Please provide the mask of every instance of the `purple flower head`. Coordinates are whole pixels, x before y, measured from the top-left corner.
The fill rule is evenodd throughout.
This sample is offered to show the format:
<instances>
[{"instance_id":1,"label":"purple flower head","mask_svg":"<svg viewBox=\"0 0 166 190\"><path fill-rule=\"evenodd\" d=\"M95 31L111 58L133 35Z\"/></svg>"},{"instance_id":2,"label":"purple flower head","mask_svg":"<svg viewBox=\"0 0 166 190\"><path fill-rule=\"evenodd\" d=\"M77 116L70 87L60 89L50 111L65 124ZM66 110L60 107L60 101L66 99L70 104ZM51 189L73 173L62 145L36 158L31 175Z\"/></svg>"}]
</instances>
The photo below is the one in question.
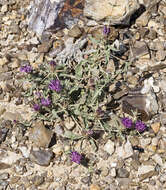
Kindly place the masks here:
<instances>
[{"instance_id":1,"label":"purple flower head","mask_svg":"<svg viewBox=\"0 0 166 190\"><path fill-rule=\"evenodd\" d=\"M16 125L17 121L17 120L13 120L13 121Z\"/></svg>"},{"instance_id":2,"label":"purple flower head","mask_svg":"<svg viewBox=\"0 0 166 190\"><path fill-rule=\"evenodd\" d=\"M141 132L145 131L147 127L141 120L137 120L135 124L136 131L137 129L140 133Z\"/></svg>"},{"instance_id":3,"label":"purple flower head","mask_svg":"<svg viewBox=\"0 0 166 190\"><path fill-rule=\"evenodd\" d=\"M105 25L103 29L103 35L108 35L110 32L110 28L109 28Z\"/></svg>"},{"instance_id":4,"label":"purple flower head","mask_svg":"<svg viewBox=\"0 0 166 190\"><path fill-rule=\"evenodd\" d=\"M35 95L38 97L41 97L41 93L38 91L36 93L35 91Z\"/></svg>"},{"instance_id":5,"label":"purple flower head","mask_svg":"<svg viewBox=\"0 0 166 190\"><path fill-rule=\"evenodd\" d=\"M90 128L87 132L88 135L90 136L94 134L94 131L91 129Z\"/></svg>"},{"instance_id":6,"label":"purple flower head","mask_svg":"<svg viewBox=\"0 0 166 190\"><path fill-rule=\"evenodd\" d=\"M33 70L31 65L24 65L26 66L22 66L20 69L21 72L25 72L28 73L32 72L32 70Z\"/></svg>"},{"instance_id":7,"label":"purple flower head","mask_svg":"<svg viewBox=\"0 0 166 190\"><path fill-rule=\"evenodd\" d=\"M123 125L127 128L129 129L132 128L133 123L131 119L127 117L123 117L125 118L121 118L123 119L121 120Z\"/></svg>"},{"instance_id":8,"label":"purple flower head","mask_svg":"<svg viewBox=\"0 0 166 190\"><path fill-rule=\"evenodd\" d=\"M55 60L54 62L53 60L48 63L50 66L56 66Z\"/></svg>"},{"instance_id":9,"label":"purple flower head","mask_svg":"<svg viewBox=\"0 0 166 190\"><path fill-rule=\"evenodd\" d=\"M99 108L96 110L97 115L102 117L103 115L104 117L104 112L101 107L97 107Z\"/></svg>"},{"instance_id":10,"label":"purple flower head","mask_svg":"<svg viewBox=\"0 0 166 190\"><path fill-rule=\"evenodd\" d=\"M71 153L71 161L76 163L79 164L80 164L82 157L82 155L75 151L74 151L72 152Z\"/></svg>"},{"instance_id":11,"label":"purple flower head","mask_svg":"<svg viewBox=\"0 0 166 190\"><path fill-rule=\"evenodd\" d=\"M60 92L61 90L61 85L59 80L58 79L50 81L49 87L51 90L55 90L56 92Z\"/></svg>"},{"instance_id":12,"label":"purple flower head","mask_svg":"<svg viewBox=\"0 0 166 190\"><path fill-rule=\"evenodd\" d=\"M39 111L40 109L40 105L38 104L34 104L33 107L35 111Z\"/></svg>"},{"instance_id":13,"label":"purple flower head","mask_svg":"<svg viewBox=\"0 0 166 190\"><path fill-rule=\"evenodd\" d=\"M49 106L51 104L51 100L48 98L41 98L41 104L44 106Z\"/></svg>"}]
</instances>

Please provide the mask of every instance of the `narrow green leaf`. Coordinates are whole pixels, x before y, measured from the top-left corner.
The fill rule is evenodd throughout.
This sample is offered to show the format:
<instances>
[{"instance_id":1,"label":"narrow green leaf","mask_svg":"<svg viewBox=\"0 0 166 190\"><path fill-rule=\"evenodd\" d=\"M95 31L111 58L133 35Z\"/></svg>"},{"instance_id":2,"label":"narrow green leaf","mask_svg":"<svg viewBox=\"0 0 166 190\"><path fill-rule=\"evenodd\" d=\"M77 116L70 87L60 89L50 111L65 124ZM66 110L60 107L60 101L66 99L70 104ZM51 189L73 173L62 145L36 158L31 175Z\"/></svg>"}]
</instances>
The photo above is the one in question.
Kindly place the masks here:
<instances>
[{"instance_id":1,"label":"narrow green leaf","mask_svg":"<svg viewBox=\"0 0 166 190\"><path fill-rule=\"evenodd\" d=\"M64 137L68 138L72 140L78 140L82 138L82 136L75 134L70 131L66 131L64 134Z\"/></svg>"}]
</instances>

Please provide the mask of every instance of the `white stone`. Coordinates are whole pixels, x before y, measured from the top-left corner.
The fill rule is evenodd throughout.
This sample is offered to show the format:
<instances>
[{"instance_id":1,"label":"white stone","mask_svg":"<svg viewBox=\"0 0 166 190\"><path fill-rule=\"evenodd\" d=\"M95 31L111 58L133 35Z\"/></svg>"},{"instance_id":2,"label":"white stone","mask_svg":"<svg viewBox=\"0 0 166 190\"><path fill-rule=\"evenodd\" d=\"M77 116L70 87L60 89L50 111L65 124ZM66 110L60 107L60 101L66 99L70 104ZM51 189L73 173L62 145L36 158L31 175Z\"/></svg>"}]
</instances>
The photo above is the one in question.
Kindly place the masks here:
<instances>
[{"instance_id":1,"label":"white stone","mask_svg":"<svg viewBox=\"0 0 166 190\"><path fill-rule=\"evenodd\" d=\"M104 146L104 150L110 154L111 156L113 154L115 149L114 148L115 145L114 142L113 142L110 140L108 140L106 144Z\"/></svg>"},{"instance_id":2,"label":"white stone","mask_svg":"<svg viewBox=\"0 0 166 190\"><path fill-rule=\"evenodd\" d=\"M4 13L8 11L8 5L6 4L1 7L1 12Z\"/></svg>"},{"instance_id":3,"label":"white stone","mask_svg":"<svg viewBox=\"0 0 166 190\"><path fill-rule=\"evenodd\" d=\"M61 155L63 152L63 146L61 144L57 144L53 146L52 149L53 153L56 155Z\"/></svg>"},{"instance_id":4,"label":"white stone","mask_svg":"<svg viewBox=\"0 0 166 190\"><path fill-rule=\"evenodd\" d=\"M37 38L38 37L34 37L30 39L29 38L28 43L37 45L38 43L39 45L39 42Z\"/></svg>"},{"instance_id":5,"label":"white stone","mask_svg":"<svg viewBox=\"0 0 166 190\"><path fill-rule=\"evenodd\" d=\"M156 137L152 139L152 143L151 143L153 146L157 146L158 144L159 139Z\"/></svg>"},{"instance_id":6,"label":"white stone","mask_svg":"<svg viewBox=\"0 0 166 190\"><path fill-rule=\"evenodd\" d=\"M117 163L113 162L111 163L111 167L117 167Z\"/></svg>"},{"instance_id":7,"label":"white stone","mask_svg":"<svg viewBox=\"0 0 166 190\"><path fill-rule=\"evenodd\" d=\"M116 152L119 158L126 159L132 156L133 155L133 151L131 143L128 141L120 147L117 148Z\"/></svg>"},{"instance_id":8,"label":"white stone","mask_svg":"<svg viewBox=\"0 0 166 190\"><path fill-rule=\"evenodd\" d=\"M140 175L148 173L155 170L155 167L151 165L141 165L138 169L138 175Z\"/></svg>"},{"instance_id":9,"label":"white stone","mask_svg":"<svg viewBox=\"0 0 166 190\"><path fill-rule=\"evenodd\" d=\"M110 175L113 177L116 177L116 169L114 168L113 167L110 171Z\"/></svg>"},{"instance_id":10,"label":"white stone","mask_svg":"<svg viewBox=\"0 0 166 190\"><path fill-rule=\"evenodd\" d=\"M166 173L163 173L160 177L160 182L164 183L166 180Z\"/></svg>"},{"instance_id":11,"label":"white stone","mask_svg":"<svg viewBox=\"0 0 166 190\"><path fill-rule=\"evenodd\" d=\"M128 24L131 14L133 14L140 6L137 0L122 0L124 1L118 0L102 0L104 1L98 0L86 0L85 3L84 12L84 16L86 16L98 21L104 19L104 18L108 18L109 21L114 24ZM124 23L123 22L124 20Z\"/></svg>"},{"instance_id":12,"label":"white stone","mask_svg":"<svg viewBox=\"0 0 166 190\"><path fill-rule=\"evenodd\" d=\"M159 83L160 88L165 92L166 92L166 78L165 80L161 80Z\"/></svg>"},{"instance_id":13,"label":"white stone","mask_svg":"<svg viewBox=\"0 0 166 190\"><path fill-rule=\"evenodd\" d=\"M141 138L140 141L141 146L144 147L145 147L151 143L151 138Z\"/></svg>"},{"instance_id":14,"label":"white stone","mask_svg":"<svg viewBox=\"0 0 166 190\"><path fill-rule=\"evenodd\" d=\"M38 55L38 53L27 52L29 53L27 53L28 59L30 62L31 63L35 61Z\"/></svg>"},{"instance_id":15,"label":"white stone","mask_svg":"<svg viewBox=\"0 0 166 190\"><path fill-rule=\"evenodd\" d=\"M75 123L71 118L67 118L64 123L66 128L69 130L71 130L75 127Z\"/></svg>"},{"instance_id":16,"label":"white stone","mask_svg":"<svg viewBox=\"0 0 166 190\"><path fill-rule=\"evenodd\" d=\"M161 166L163 166L163 162L161 157L159 156L161 155L156 154L152 156L152 158L155 162Z\"/></svg>"},{"instance_id":17,"label":"white stone","mask_svg":"<svg viewBox=\"0 0 166 190\"><path fill-rule=\"evenodd\" d=\"M28 158L30 154L30 149L26 148L28 147L22 146L18 148L18 150L19 148L22 154L25 158Z\"/></svg>"},{"instance_id":18,"label":"white stone","mask_svg":"<svg viewBox=\"0 0 166 190\"><path fill-rule=\"evenodd\" d=\"M8 151L6 156L3 158L4 157L0 158L1 163L2 162L7 164L11 164L10 165L15 163L15 162L21 158L22 158L22 156L18 154L17 154L14 152Z\"/></svg>"},{"instance_id":19,"label":"white stone","mask_svg":"<svg viewBox=\"0 0 166 190\"><path fill-rule=\"evenodd\" d=\"M99 24L97 22L93 20L89 20L87 23L87 26L97 26Z\"/></svg>"}]
</instances>

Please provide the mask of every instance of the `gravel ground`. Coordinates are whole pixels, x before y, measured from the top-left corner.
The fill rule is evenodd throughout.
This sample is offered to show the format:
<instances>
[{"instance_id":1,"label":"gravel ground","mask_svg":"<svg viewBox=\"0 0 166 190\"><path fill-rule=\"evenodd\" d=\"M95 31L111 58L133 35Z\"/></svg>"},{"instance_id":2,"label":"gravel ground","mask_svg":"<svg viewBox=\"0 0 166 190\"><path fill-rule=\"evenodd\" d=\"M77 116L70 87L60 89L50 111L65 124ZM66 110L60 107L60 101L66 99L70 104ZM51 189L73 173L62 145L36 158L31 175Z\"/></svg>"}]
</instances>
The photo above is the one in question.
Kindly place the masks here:
<instances>
[{"instance_id":1,"label":"gravel ground","mask_svg":"<svg viewBox=\"0 0 166 190\"><path fill-rule=\"evenodd\" d=\"M144 11L136 18L132 15L133 20L130 26L110 26L110 32L107 37L111 42L117 48L121 55L113 54L114 58L111 62L108 69L110 73L116 71L116 65L115 63L118 59L122 65L125 60L130 60L131 65L125 74L119 73L114 80L117 81L109 86L109 90L113 99L119 105L116 108L112 107L110 113L108 122L111 127L115 121L119 121L117 115L128 117L132 109L136 108L140 110L141 118L149 129L140 134L136 133L127 135L123 138L114 135L110 136L102 130L96 130L94 140L97 146L97 151L91 142L89 137L86 133L84 140L72 140L66 137L66 131L69 137L70 133L79 133L78 127L68 117L64 122L58 121L54 122L50 121L31 120L35 112L31 104L28 103L32 100L22 94L33 85L24 79L25 74L20 72L20 67L26 64L30 64L34 68L38 68L43 63L47 63L52 60L62 64L72 62L79 62L83 59L89 57L82 52L92 52L96 48L88 37L91 34L95 40L103 37L103 23L85 18L79 22L70 29L64 28L52 33L45 33L42 37L38 37L35 33L28 29L28 17L30 13L30 0L20 1L22 0L0 0L0 118L0 189L9 190L88 190L139 190L162 190L166 189L166 152L165 148L166 144L166 70L166 1L141 1L144 6ZM75 150L81 153L83 158L81 164L71 161L70 150ZM84 43L88 44L84 50ZM116 90L120 81L120 87ZM140 90L140 84L144 87ZM128 88L126 92L126 85Z\"/></svg>"}]
</instances>

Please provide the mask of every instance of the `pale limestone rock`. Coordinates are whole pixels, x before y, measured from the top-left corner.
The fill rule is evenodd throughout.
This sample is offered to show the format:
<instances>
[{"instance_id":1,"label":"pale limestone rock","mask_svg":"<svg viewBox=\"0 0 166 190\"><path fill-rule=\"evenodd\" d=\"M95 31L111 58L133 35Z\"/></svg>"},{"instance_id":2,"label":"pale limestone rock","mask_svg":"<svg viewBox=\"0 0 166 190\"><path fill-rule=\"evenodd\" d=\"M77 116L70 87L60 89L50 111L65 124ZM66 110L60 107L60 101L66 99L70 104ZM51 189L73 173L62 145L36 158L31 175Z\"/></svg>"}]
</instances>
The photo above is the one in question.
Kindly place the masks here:
<instances>
[{"instance_id":1,"label":"pale limestone rock","mask_svg":"<svg viewBox=\"0 0 166 190\"><path fill-rule=\"evenodd\" d=\"M151 142L151 138L141 138L140 141L140 143L143 148L150 144Z\"/></svg>"},{"instance_id":2,"label":"pale limestone rock","mask_svg":"<svg viewBox=\"0 0 166 190\"><path fill-rule=\"evenodd\" d=\"M64 123L66 128L69 130L71 130L75 127L75 123L69 116L65 121Z\"/></svg>"},{"instance_id":3,"label":"pale limestone rock","mask_svg":"<svg viewBox=\"0 0 166 190\"><path fill-rule=\"evenodd\" d=\"M128 141L126 143L116 149L116 152L119 158L126 159L132 156L133 155L133 151L131 143Z\"/></svg>"},{"instance_id":4,"label":"pale limestone rock","mask_svg":"<svg viewBox=\"0 0 166 190\"><path fill-rule=\"evenodd\" d=\"M138 169L138 174L139 176L143 174L146 174L147 173L155 170L155 166L149 165L141 165Z\"/></svg>"},{"instance_id":5,"label":"pale limestone rock","mask_svg":"<svg viewBox=\"0 0 166 190\"><path fill-rule=\"evenodd\" d=\"M145 27L147 25L149 21L151 16L149 12L145 12L136 20L136 24L140 26L144 26Z\"/></svg>"},{"instance_id":6,"label":"pale limestone rock","mask_svg":"<svg viewBox=\"0 0 166 190\"><path fill-rule=\"evenodd\" d=\"M160 124L161 126L160 122L156 122L152 124L151 123L151 128L152 128L155 134L157 134L160 129Z\"/></svg>"},{"instance_id":7,"label":"pale limestone rock","mask_svg":"<svg viewBox=\"0 0 166 190\"><path fill-rule=\"evenodd\" d=\"M29 62L32 63L36 60L39 54L38 53L28 52L27 55Z\"/></svg>"},{"instance_id":8,"label":"pale limestone rock","mask_svg":"<svg viewBox=\"0 0 166 190\"><path fill-rule=\"evenodd\" d=\"M110 173L110 174L112 177L116 177L116 169L115 168L111 168Z\"/></svg>"},{"instance_id":9,"label":"pale limestone rock","mask_svg":"<svg viewBox=\"0 0 166 190\"><path fill-rule=\"evenodd\" d=\"M155 162L161 166L163 166L163 162L162 159L159 154L156 154L152 156L152 158Z\"/></svg>"},{"instance_id":10,"label":"pale limestone rock","mask_svg":"<svg viewBox=\"0 0 166 190\"><path fill-rule=\"evenodd\" d=\"M8 6L9 5L5 4L1 7L1 12L4 13L6 13L8 10Z\"/></svg>"},{"instance_id":11,"label":"pale limestone rock","mask_svg":"<svg viewBox=\"0 0 166 190\"><path fill-rule=\"evenodd\" d=\"M13 164L18 160L23 157L19 154L15 154L17 153L9 151L7 152L6 153L6 154L0 158L0 162L11 165L12 164Z\"/></svg>"},{"instance_id":12,"label":"pale limestone rock","mask_svg":"<svg viewBox=\"0 0 166 190\"><path fill-rule=\"evenodd\" d=\"M21 113L15 112L5 112L3 115L3 117L4 119L14 121L14 120L21 121L24 119L22 118Z\"/></svg>"},{"instance_id":13,"label":"pale limestone rock","mask_svg":"<svg viewBox=\"0 0 166 190\"><path fill-rule=\"evenodd\" d=\"M21 146L17 148L21 151L21 152L24 157L27 158L29 157L30 151L30 147L29 149L25 146Z\"/></svg>"},{"instance_id":14,"label":"pale limestone rock","mask_svg":"<svg viewBox=\"0 0 166 190\"><path fill-rule=\"evenodd\" d=\"M96 0L86 0L85 3L84 11L84 15L98 21L106 18L107 19L109 20L111 24L121 24L128 25L130 20L130 16L137 10L138 10L140 6L137 0L123 0L125 1L117 0L102 0L104 1Z\"/></svg>"},{"instance_id":15,"label":"pale limestone rock","mask_svg":"<svg viewBox=\"0 0 166 190\"><path fill-rule=\"evenodd\" d=\"M114 142L113 142L110 140L108 140L104 147L104 150L110 154L111 156L114 152L114 146L115 146Z\"/></svg>"},{"instance_id":16,"label":"pale limestone rock","mask_svg":"<svg viewBox=\"0 0 166 190\"><path fill-rule=\"evenodd\" d=\"M56 155L61 155L63 152L63 146L61 144L57 144L53 146L52 149L53 153Z\"/></svg>"}]
</instances>

